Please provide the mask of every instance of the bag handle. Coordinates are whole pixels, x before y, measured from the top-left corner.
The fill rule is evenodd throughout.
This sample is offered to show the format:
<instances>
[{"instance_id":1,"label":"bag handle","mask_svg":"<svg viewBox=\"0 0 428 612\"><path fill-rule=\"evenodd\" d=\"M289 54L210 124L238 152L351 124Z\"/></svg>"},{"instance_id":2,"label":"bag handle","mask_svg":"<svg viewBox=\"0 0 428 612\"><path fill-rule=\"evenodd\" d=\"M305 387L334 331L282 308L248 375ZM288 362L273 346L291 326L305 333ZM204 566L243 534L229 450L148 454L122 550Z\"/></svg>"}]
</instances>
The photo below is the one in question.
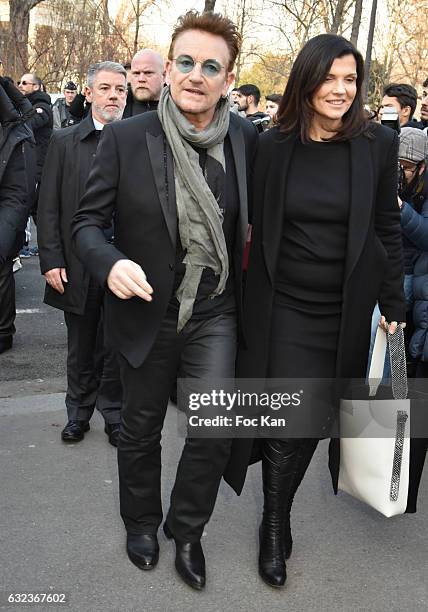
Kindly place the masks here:
<instances>
[{"instance_id":1,"label":"bag handle","mask_svg":"<svg viewBox=\"0 0 428 612\"><path fill-rule=\"evenodd\" d=\"M392 386L392 392L394 399L406 399L408 391L406 361L404 342L404 334L402 326L399 324L394 334L386 333L379 325L377 328L368 377L369 385L369 396L372 397L376 395L383 376L385 357L388 349L390 359Z\"/></svg>"},{"instance_id":2,"label":"bag handle","mask_svg":"<svg viewBox=\"0 0 428 612\"><path fill-rule=\"evenodd\" d=\"M406 363L406 357L404 339L404 332L402 327L399 324L394 334L387 333L387 335L391 369L392 392L394 399L406 399L408 394L407 368Z\"/></svg>"}]
</instances>

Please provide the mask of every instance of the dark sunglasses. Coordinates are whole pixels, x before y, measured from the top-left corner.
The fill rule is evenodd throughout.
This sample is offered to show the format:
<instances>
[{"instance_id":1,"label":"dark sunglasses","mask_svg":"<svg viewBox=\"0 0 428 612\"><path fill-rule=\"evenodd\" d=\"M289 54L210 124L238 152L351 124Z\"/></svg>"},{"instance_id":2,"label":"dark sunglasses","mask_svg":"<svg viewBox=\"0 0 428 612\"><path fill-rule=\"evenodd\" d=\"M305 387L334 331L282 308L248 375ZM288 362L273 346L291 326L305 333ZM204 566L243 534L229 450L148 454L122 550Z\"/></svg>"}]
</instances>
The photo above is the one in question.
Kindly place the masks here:
<instances>
[{"instance_id":1,"label":"dark sunglasses","mask_svg":"<svg viewBox=\"0 0 428 612\"><path fill-rule=\"evenodd\" d=\"M423 160L411 166L406 165L408 164L407 159L404 165L400 158L399 160L399 164L400 166L404 172L408 172L414 174L418 171L419 171L423 163L424 163Z\"/></svg>"},{"instance_id":2,"label":"dark sunglasses","mask_svg":"<svg viewBox=\"0 0 428 612\"><path fill-rule=\"evenodd\" d=\"M186 74L191 73L197 63L201 63L201 70L204 75L208 77L214 77L219 75L223 67L218 61L214 59L208 59L202 62L194 60L191 56L185 55L181 55L176 58L172 60L176 63L177 69L182 73Z\"/></svg>"},{"instance_id":3,"label":"dark sunglasses","mask_svg":"<svg viewBox=\"0 0 428 612\"><path fill-rule=\"evenodd\" d=\"M32 82L22 81L18 81L17 85L34 85L34 83Z\"/></svg>"}]
</instances>

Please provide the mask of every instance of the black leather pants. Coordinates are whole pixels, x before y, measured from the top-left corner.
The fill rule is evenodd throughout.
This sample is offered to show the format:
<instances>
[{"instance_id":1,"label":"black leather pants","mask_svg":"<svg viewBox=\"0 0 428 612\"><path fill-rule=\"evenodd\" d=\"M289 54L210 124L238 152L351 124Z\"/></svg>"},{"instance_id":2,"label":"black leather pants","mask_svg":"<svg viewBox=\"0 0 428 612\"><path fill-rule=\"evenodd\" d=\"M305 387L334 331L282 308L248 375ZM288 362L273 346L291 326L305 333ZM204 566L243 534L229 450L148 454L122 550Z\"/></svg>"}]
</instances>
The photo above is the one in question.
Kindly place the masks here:
<instances>
[{"instance_id":1,"label":"black leather pants","mask_svg":"<svg viewBox=\"0 0 428 612\"><path fill-rule=\"evenodd\" d=\"M177 378L234 377L235 368L237 327L235 315L219 315L210 319L190 320L181 332L177 334L177 313L169 312L164 319L154 345L144 363L138 368L132 368L124 358L120 357L121 377L124 391L121 432L119 440L118 454L121 516L129 533L156 533L163 517L160 488L161 466L161 434L170 392ZM219 485L230 455L231 439L193 439L187 438L178 467L167 519L171 531L178 540L189 542L198 541L213 511Z\"/></svg>"}]
</instances>

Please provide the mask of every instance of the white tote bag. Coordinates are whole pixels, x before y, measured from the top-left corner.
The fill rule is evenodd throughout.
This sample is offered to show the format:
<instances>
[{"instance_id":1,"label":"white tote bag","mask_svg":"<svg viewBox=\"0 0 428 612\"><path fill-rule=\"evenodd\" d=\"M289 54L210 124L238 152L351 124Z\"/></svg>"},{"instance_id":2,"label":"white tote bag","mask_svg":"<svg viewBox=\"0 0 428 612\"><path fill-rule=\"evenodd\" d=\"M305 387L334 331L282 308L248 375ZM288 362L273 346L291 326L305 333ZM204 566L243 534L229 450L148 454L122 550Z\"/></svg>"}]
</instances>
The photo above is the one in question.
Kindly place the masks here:
<instances>
[{"instance_id":1,"label":"white tote bag","mask_svg":"<svg viewBox=\"0 0 428 612\"><path fill-rule=\"evenodd\" d=\"M399 326L393 335L387 334L378 326L369 373L369 399L342 399L340 407L340 466L338 488L374 508L387 517L402 514L406 511L409 479L410 439L410 400L406 399L407 395L407 379L403 329ZM388 351L390 356L393 399L380 400L375 398L383 373L385 356Z\"/></svg>"}]
</instances>

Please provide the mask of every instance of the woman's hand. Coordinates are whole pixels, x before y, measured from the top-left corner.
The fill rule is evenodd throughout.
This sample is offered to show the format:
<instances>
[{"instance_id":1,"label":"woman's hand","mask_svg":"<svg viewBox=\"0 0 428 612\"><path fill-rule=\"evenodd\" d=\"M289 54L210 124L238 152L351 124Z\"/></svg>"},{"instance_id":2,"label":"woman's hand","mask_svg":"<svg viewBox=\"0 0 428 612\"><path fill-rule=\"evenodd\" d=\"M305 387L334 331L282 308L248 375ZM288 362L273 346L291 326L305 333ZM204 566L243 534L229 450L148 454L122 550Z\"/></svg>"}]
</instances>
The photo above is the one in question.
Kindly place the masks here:
<instances>
[{"instance_id":1,"label":"woman's hand","mask_svg":"<svg viewBox=\"0 0 428 612\"><path fill-rule=\"evenodd\" d=\"M400 325L403 330L406 326L406 322L401 322L398 324L395 320L390 323L387 322L385 317L382 315L379 321L379 326L383 329L388 333L388 332L393 335L396 330L398 325Z\"/></svg>"}]
</instances>

